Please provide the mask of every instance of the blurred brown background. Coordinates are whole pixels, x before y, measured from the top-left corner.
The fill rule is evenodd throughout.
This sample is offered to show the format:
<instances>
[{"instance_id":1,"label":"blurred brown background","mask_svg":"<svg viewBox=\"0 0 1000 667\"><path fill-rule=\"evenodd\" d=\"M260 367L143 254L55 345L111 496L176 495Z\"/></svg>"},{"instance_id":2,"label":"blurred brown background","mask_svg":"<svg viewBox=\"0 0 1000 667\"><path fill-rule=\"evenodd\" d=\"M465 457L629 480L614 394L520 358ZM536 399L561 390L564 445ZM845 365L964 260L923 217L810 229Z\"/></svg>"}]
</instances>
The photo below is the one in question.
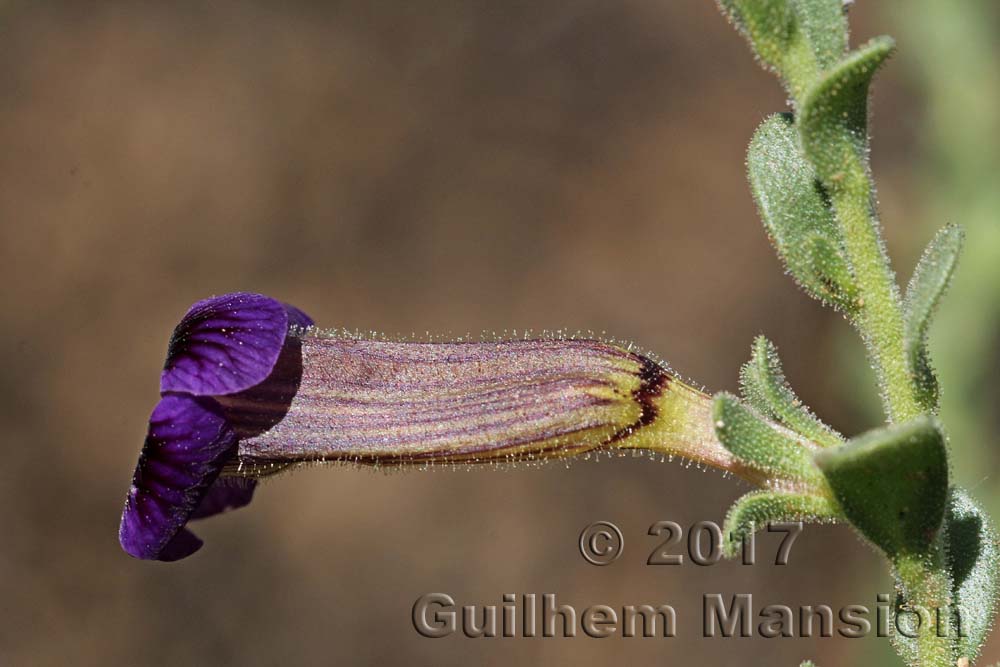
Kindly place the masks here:
<instances>
[{"instance_id":1,"label":"blurred brown background","mask_svg":"<svg viewBox=\"0 0 1000 667\"><path fill-rule=\"evenodd\" d=\"M840 318L811 302L782 274L755 214L743 174L744 149L757 123L784 105L783 93L708 1L338 2L6 3L0 11L0 275L6 285L0 317L0 390L4 456L0 471L0 513L5 535L0 553L0 665L214 664L534 664L799 665L892 664L887 639L701 639L701 594L753 593L757 604L869 604L892 584L880 560L845 528L807 528L785 566L647 567L644 560L656 543L645 531L656 520L719 520L743 487L717 474L632 458L498 472L487 469L385 475L348 466L306 470L265 484L251 508L195 526L206 545L196 557L171 565L134 561L121 552L116 537L119 512L152 406L169 331L192 301L229 290L256 290L299 305L323 325L408 334L559 328L604 331L653 351L711 390L733 389L753 335L764 331L781 347L787 372L805 399L836 426L852 434L877 422L856 409L836 370L862 353ZM410 606L423 593L441 591L463 604L499 604L502 593L553 592L576 607L670 602L681 615L676 639L421 639L411 627ZM927 102L909 61L914 45L901 38L901 54L880 78L876 100L874 162L890 249L904 277L929 234L920 218L914 165L926 157L918 137ZM575 548L580 528L599 519L615 520L625 531L626 555L609 568L590 567ZM855 41L895 29L900 5L863 2L854 11ZM994 456L980 475L997 475ZM996 640L985 657L1000 659Z\"/></svg>"}]
</instances>

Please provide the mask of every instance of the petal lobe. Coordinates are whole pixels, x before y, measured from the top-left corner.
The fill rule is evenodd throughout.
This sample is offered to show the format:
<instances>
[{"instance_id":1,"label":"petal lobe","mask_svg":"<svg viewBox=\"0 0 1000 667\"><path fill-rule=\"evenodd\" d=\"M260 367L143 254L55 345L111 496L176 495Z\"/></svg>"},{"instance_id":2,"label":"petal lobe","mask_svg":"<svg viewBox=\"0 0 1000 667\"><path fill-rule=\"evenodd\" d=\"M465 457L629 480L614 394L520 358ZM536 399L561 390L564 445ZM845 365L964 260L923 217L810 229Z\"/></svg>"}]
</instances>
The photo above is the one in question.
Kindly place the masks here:
<instances>
[{"instance_id":1,"label":"petal lobe","mask_svg":"<svg viewBox=\"0 0 1000 667\"><path fill-rule=\"evenodd\" d=\"M232 394L250 388L266 378L274 366L284 344L290 324L302 325L310 319L299 311L263 295L247 293L233 293L204 300L194 304L175 329L169 343L167 357L161 377L161 392L181 392L201 396Z\"/></svg>"},{"instance_id":2,"label":"petal lobe","mask_svg":"<svg viewBox=\"0 0 1000 667\"><path fill-rule=\"evenodd\" d=\"M163 397L150 417L148 434L136 468L121 519L119 538L123 549L132 556L142 559L175 560L191 554L201 546L201 541L183 527L201 503L235 449L237 438L215 402L211 400L171 394Z\"/></svg>"}]
</instances>

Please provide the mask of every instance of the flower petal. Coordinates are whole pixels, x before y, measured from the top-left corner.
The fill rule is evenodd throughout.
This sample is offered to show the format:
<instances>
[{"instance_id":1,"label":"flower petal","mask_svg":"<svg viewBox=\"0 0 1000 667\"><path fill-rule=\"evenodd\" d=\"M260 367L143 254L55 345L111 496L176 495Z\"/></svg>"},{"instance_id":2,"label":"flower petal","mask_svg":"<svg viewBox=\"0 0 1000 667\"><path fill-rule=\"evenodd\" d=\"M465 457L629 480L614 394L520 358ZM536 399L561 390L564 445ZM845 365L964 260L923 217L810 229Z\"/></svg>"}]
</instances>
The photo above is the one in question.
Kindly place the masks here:
<instances>
[{"instance_id":1,"label":"flower petal","mask_svg":"<svg viewBox=\"0 0 1000 667\"><path fill-rule=\"evenodd\" d=\"M164 547L157 556L157 560L165 562L170 562L180 560L191 555L201 548L203 541L187 529L181 528L176 534Z\"/></svg>"},{"instance_id":2,"label":"flower petal","mask_svg":"<svg viewBox=\"0 0 1000 667\"><path fill-rule=\"evenodd\" d=\"M132 556L143 559L174 560L191 554L201 546L200 540L184 530L184 526L202 502L236 446L237 438L215 401L182 395L167 395L162 398L150 417L148 434L136 468L121 519L119 538L123 549Z\"/></svg>"},{"instance_id":3,"label":"flower petal","mask_svg":"<svg viewBox=\"0 0 1000 667\"><path fill-rule=\"evenodd\" d=\"M243 507L251 502L256 484L256 480L239 477L218 478L215 483L210 487L200 504L190 516L189 520L200 519Z\"/></svg>"},{"instance_id":4,"label":"flower petal","mask_svg":"<svg viewBox=\"0 0 1000 667\"><path fill-rule=\"evenodd\" d=\"M306 329L314 325L314 321L308 315L294 306L282 303L288 316L289 325L297 326L302 329Z\"/></svg>"},{"instance_id":5,"label":"flower petal","mask_svg":"<svg viewBox=\"0 0 1000 667\"><path fill-rule=\"evenodd\" d=\"M194 304L173 332L161 380L161 392L182 392L198 396L230 394L245 390L259 383L269 375L281 352L291 325L306 327L312 324L311 319L299 310L263 295L247 293L233 293L204 300Z\"/></svg>"}]
</instances>

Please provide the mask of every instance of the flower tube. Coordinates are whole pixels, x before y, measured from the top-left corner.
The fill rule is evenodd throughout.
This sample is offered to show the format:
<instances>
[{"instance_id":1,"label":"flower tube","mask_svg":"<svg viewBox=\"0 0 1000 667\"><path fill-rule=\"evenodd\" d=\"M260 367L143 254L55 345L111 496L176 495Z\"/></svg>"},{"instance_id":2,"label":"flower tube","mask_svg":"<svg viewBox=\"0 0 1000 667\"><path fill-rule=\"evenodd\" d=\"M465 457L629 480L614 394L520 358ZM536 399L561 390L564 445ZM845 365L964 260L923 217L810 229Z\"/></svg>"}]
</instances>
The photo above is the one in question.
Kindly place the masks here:
<instances>
[{"instance_id":1,"label":"flower tube","mask_svg":"<svg viewBox=\"0 0 1000 667\"><path fill-rule=\"evenodd\" d=\"M125 502L119 537L125 552L142 559L177 560L198 550L202 542L185 527L187 522L246 505L251 500L256 479L297 464L343 461L380 465L538 461L618 449L641 449L676 456L732 472L758 485L766 481L759 471L743 464L718 442L714 430L711 398L676 378L658 362L619 346L594 340L572 339L436 342L403 342L352 338L317 330L302 311L259 294L235 293L195 303L173 332L161 381L161 400L150 417L148 434Z\"/></svg>"}]
</instances>

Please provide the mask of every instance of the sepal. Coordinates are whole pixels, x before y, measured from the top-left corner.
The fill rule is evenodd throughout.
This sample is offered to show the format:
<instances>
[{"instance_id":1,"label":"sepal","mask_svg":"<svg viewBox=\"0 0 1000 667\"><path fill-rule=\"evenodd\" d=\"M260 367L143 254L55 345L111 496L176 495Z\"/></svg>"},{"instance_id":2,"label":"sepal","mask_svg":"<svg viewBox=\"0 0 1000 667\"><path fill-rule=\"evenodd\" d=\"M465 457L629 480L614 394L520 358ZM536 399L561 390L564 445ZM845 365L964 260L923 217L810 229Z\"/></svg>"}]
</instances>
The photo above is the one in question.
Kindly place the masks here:
<instances>
[{"instance_id":1,"label":"sepal","mask_svg":"<svg viewBox=\"0 0 1000 667\"><path fill-rule=\"evenodd\" d=\"M824 423L805 406L786 381L776 347L765 336L758 336L753 343L751 359L742 367L740 375L741 387L745 400L758 410L815 443L824 446L837 446L844 442L843 438Z\"/></svg>"},{"instance_id":2,"label":"sepal","mask_svg":"<svg viewBox=\"0 0 1000 667\"><path fill-rule=\"evenodd\" d=\"M799 521L811 523L832 523L841 516L835 502L831 498L815 495L778 492L762 490L746 494L733 503L727 514L724 525L724 534L726 538L724 552L728 558L738 555L743 544L751 535L769 523L787 521Z\"/></svg>"},{"instance_id":3,"label":"sepal","mask_svg":"<svg viewBox=\"0 0 1000 667\"><path fill-rule=\"evenodd\" d=\"M759 471L775 482L790 482L797 486L818 489L824 488L823 476L812 461L810 443L805 439L769 423L759 414L744 405L733 395L723 392L714 396L713 415L716 436L720 443L744 464Z\"/></svg>"}]
</instances>

